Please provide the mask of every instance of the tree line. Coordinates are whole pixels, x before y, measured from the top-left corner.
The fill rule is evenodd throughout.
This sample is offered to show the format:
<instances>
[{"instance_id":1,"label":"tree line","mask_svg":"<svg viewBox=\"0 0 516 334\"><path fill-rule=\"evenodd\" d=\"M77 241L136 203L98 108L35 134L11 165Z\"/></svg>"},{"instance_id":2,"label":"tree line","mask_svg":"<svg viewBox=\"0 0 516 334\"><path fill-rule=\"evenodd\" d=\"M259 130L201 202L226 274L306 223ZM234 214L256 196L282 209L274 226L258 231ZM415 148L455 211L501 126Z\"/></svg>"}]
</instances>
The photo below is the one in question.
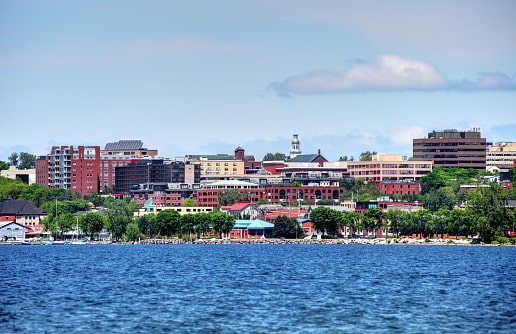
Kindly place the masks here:
<instances>
[{"instance_id":1,"label":"tree line","mask_svg":"<svg viewBox=\"0 0 516 334\"><path fill-rule=\"evenodd\" d=\"M373 207L363 213L351 212L342 212L326 207L317 207L310 212L310 218L314 227L318 231L331 236L337 235L339 231L349 227L355 233L364 230L374 236L377 230L382 229L397 237L404 235L417 235L422 238L442 237L446 234L450 236L474 236L478 234L483 242L489 243L504 240L507 231L514 231L516 226L516 209L507 208L510 193L497 183L492 183L487 187L469 191L464 193L464 201L461 208L449 208L444 206L427 208L412 212L407 212L396 209L392 209L385 212L380 207Z\"/></svg>"}]
</instances>

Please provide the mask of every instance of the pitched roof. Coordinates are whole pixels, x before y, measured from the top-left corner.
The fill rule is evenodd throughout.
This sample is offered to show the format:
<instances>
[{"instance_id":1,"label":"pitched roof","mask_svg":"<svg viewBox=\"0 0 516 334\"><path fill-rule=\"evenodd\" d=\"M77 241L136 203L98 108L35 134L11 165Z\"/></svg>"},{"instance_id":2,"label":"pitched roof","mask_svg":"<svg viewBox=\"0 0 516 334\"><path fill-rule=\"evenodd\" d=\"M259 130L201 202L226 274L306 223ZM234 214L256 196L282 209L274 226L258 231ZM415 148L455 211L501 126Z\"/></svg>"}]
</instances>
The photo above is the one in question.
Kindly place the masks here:
<instances>
[{"instance_id":1,"label":"pitched roof","mask_svg":"<svg viewBox=\"0 0 516 334\"><path fill-rule=\"evenodd\" d=\"M40 208L36 207L32 201L28 200L16 200L8 199L0 202L0 214L5 215L47 215L47 212Z\"/></svg>"},{"instance_id":2,"label":"pitched roof","mask_svg":"<svg viewBox=\"0 0 516 334\"><path fill-rule=\"evenodd\" d=\"M316 158L320 156L319 154L306 154L302 155L298 155L293 158L288 160L288 162L305 162L303 163L309 162L313 162Z\"/></svg>"},{"instance_id":3,"label":"pitched roof","mask_svg":"<svg viewBox=\"0 0 516 334\"><path fill-rule=\"evenodd\" d=\"M250 225L248 225L248 229L270 229L274 228L274 224L258 219L254 220L252 220Z\"/></svg>"},{"instance_id":4,"label":"pitched roof","mask_svg":"<svg viewBox=\"0 0 516 334\"><path fill-rule=\"evenodd\" d=\"M106 144L104 150L109 150L107 151L116 150L136 150L143 149L143 144L141 140L120 140L117 142L111 142Z\"/></svg>"}]
</instances>

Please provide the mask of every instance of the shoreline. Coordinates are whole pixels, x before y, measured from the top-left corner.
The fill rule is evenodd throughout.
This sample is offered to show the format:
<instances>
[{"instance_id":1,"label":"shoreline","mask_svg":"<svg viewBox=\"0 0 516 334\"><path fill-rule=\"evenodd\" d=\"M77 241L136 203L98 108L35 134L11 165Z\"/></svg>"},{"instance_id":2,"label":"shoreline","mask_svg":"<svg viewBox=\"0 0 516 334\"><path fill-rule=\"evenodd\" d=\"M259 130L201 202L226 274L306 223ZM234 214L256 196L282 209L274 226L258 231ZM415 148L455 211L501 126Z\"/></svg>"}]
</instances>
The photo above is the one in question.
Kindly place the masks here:
<instances>
[{"instance_id":1,"label":"shoreline","mask_svg":"<svg viewBox=\"0 0 516 334\"><path fill-rule=\"evenodd\" d=\"M477 243L473 244L471 239L439 239L397 238L355 239L279 239L275 238L257 239L227 239L211 238L187 240L176 238L170 239L148 239L131 242L109 242L105 241L99 242L98 241L86 242L80 245L146 245L169 244L197 244L201 245L218 244L291 244L314 245L416 245L439 246L516 246L512 244L495 244ZM0 242L0 245L44 245L39 243L13 242ZM60 244L58 245L71 246L75 244Z\"/></svg>"}]
</instances>

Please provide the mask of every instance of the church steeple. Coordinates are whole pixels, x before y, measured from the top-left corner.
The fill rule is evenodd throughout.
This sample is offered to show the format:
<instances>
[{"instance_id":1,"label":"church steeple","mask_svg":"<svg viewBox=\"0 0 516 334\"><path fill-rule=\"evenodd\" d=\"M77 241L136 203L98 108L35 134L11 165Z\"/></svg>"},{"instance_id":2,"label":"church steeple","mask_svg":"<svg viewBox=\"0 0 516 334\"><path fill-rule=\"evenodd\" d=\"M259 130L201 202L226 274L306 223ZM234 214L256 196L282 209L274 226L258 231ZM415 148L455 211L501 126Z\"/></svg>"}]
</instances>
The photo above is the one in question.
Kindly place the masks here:
<instances>
[{"instance_id":1,"label":"church steeple","mask_svg":"<svg viewBox=\"0 0 516 334\"><path fill-rule=\"evenodd\" d=\"M294 134L293 137L291 144L290 159L291 159L301 154L300 146L300 142L298 138L298 134Z\"/></svg>"}]
</instances>

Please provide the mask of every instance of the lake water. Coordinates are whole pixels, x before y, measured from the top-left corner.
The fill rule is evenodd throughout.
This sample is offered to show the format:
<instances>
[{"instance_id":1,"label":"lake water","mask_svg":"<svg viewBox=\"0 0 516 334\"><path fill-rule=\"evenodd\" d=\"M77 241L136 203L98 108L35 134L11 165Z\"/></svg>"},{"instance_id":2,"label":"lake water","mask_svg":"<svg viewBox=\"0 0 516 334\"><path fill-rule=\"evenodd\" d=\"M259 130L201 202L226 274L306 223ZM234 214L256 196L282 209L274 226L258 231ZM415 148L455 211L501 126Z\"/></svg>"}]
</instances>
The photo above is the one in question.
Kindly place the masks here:
<instances>
[{"instance_id":1,"label":"lake water","mask_svg":"<svg viewBox=\"0 0 516 334\"><path fill-rule=\"evenodd\" d=\"M516 247L418 246L396 245L252 245L110 245L0 246L0 333L7 333L233 333L516 333Z\"/></svg>"}]
</instances>

